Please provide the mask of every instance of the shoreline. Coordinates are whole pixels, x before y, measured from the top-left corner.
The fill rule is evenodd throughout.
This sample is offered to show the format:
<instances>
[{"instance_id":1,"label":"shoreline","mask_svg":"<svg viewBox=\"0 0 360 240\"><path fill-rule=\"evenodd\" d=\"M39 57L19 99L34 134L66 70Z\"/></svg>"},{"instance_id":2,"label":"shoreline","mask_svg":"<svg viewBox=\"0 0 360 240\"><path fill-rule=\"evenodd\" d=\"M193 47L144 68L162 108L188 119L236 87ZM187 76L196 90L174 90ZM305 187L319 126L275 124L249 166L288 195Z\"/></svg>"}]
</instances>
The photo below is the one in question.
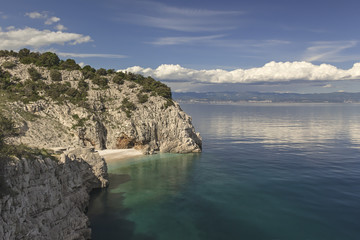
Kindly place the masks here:
<instances>
[{"instance_id":1,"label":"shoreline","mask_svg":"<svg viewBox=\"0 0 360 240\"><path fill-rule=\"evenodd\" d=\"M115 162L117 161L126 159L139 156L141 156L144 154L139 150L137 150L133 148L129 149L111 149L99 150L95 151L98 152L100 156L104 158L107 163Z\"/></svg>"}]
</instances>

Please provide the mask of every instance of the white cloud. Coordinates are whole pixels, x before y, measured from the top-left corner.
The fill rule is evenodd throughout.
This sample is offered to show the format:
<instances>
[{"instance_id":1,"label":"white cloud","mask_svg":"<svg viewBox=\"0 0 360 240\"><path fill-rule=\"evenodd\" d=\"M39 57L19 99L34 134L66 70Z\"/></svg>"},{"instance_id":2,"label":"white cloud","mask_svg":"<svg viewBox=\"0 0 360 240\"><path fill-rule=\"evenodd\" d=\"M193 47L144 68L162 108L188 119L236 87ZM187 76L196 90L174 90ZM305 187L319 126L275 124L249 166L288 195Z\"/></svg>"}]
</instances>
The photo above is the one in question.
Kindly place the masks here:
<instances>
[{"instance_id":1,"label":"white cloud","mask_svg":"<svg viewBox=\"0 0 360 240\"><path fill-rule=\"evenodd\" d=\"M68 29L64 26L65 25L59 24L55 26L55 29L59 31L63 31Z\"/></svg>"},{"instance_id":2,"label":"white cloud","mask_svg":"<svg viewBox=\"0 0 360 240\"><path fill-rule=\"evenodd\" d=\"M64 57L70 57L87 58L95 57L100 58L127 58L127 56L118 54L97 54L79 53L73 53L57 52L58 55Z\"/></svg>"},{"instance_id":3,"label":"white cloud","mask_svg":"<svg viewBox=\"0 0 360 240\"><path fill-rule=\"evenodd\" d=\"M231 71L227 71L222 69L204 70L198 70L185 68L178 65L171 65L165 64L161 65L155 69L147 68L136 66L120 70L118 71L125 71L142 74L146 76L151 76L159 80L174 81L185 81L205 83L251 83L274 82L288 82L298 80L319 81L360 79L360 63L355 63L351 69L344 70L328 64L315 65L308 62L270 62L259 68L243 69L236 69Z\"/></svg>"},{"instance_id":4,"label":"white cloud","mask_svg":"<svg viewBox=\"0 0 360 240\"><path fill-rule=\"evenodd\" d=\"M27 16L32 19L40 19L45 18L47 17L47 13L45 12L40 13L38 12L29 12L31 13L26 13L25 16Z\"/></svg>"},{"instance_id":5,"label":"white cloud","mask_svg":"<svg viewBox=\"0 0 360 240\"><path fill-rule=\"evenodd\" d=\"M60 21L60 18L59 18L55 16L49 16L49 13L45 11L43 12L34 12L26 13L25 16L27 16L32 19L45 19L44 25L51 25L55 23Z\"/></svg>"},{"instance_id":6,"label":"white cloud","mask_svg":"<svg viewBox=\"0 0 360 240\"><path fill-rule=\"evenodd\" d=\"M51 17L49 18L45 21L46 26L47 25L52 25L52 24L60 21L60 18L56 17Z\"/></svg>"},{"instance_id":7,"label":"white cloud","mask_svg":"<svg viewBox=\"0 0 360 240\"><path fill-rule=\"evenodd\" d=\"M58 44L62 45L68 43L73 45L92 41L90 36L86 36L81 34L73 33L56 32L48 30L40 30L32 28L27 27L23 29L13 29L8 31L4 31L0 30L0 49L19 49L25 47L35 47L35 48L52 45L53 44Z\"/></svg>"}]
</instances>

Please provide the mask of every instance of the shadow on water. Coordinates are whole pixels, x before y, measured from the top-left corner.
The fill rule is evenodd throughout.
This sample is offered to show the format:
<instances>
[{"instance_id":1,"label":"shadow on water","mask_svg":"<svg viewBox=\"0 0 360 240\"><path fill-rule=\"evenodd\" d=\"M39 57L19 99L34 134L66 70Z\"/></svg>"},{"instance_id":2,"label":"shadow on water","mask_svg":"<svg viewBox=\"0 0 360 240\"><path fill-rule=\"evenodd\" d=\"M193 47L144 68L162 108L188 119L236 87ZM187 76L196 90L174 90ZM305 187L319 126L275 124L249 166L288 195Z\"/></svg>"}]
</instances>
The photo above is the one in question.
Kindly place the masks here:
<instances>
[{"instance_id":1,"label":"shadow on water","mask_svg":"<svg viewBox=\"0 0 360 240\"><path fill-rule=\"evenodd\" d=\"M124 193L115 193L110 191L119 187L119 185L123 184L131 180L130 174L109 174L109 178L111 183L107 189L96 189L91 192L89 208L87 214L91 221L92 239L123 239L146 240L152 240L156 238L142 234L135 234L135 223L126 219L126 218L131 212L130 208L123 207Z\"/></svg>"},{"instance_id":2,"label":"shadow on water","mask_svg":"<svg viewBox=\"0 0 360 240\"><path fill-rule=\"evenodd\" d=\"M163 210L167 203L171 202L175 198L181 196L183 191L187 188L189 179L192 175L192 171L195 165L193 163L201 156L198 154L156 154L156 155L140 157L108 164L110 186L106 189L102 189L94 190L91 194L89 209L87 213L91 223L92 233L92 239L125 239L138 240L142 239L152 240L161 238L159 231L169 230L173 228L173 225L177 226L176 220L168 217Z\"/></svg>"}]
</instances>

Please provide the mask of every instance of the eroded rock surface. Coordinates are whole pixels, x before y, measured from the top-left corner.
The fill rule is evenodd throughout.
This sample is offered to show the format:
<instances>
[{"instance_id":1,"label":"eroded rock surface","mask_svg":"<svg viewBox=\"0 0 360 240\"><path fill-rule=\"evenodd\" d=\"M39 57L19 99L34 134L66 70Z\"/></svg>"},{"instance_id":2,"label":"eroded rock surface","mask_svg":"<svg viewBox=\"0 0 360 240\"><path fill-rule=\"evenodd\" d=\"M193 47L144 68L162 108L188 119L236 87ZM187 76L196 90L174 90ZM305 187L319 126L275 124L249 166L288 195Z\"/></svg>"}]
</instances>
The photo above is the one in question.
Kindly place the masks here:
<instances>
[{"instance_id":1,"label":"eroded rock surface","mask_svg":"<svg viewBox=\"0 0 360 240\"><path fill-rule=\"evenodd\" d=\"M16 159L5 166L5 177L10 193L0 198L0 239L7 239L90 239L91 235L88 218L84 213L89 201L89 192L94 188L106 187L108 185L106 164L99 154L88 148L83 148L69 151L61 155L60 160L56 161L48 158L45 159L40 156L32 159Z\"/></svg>"},{"instance_id":2,"label":"eroded rock surface","mask_svg":"<svg viewBox=\"0 0 360 240\"><path fill-rule=\"evenodd\" d=\"M44 148L90 146L99 149L106 149L127 148L132 146L143 149L144 153L150 153L155 151L181 153L200 152L202 147L201 137L195 130L188 115L182 111L178 103L152 93L142 93L143 87L136 83L127 80L121 85L109 81L107 88L101 88L88 79L84 80L89 86L87 93L86 106L73 104L69 101L57 102L48 97L44 96L45 99L27 103L16 101L8 102L2 106L2 111L13 118L21 130L21 136L12 139L12 143L21 143L36 147ZM50 70L32 65L25 65L18 62L14 69L7 69L14 79L18 78L22 82L29 80L28 68L33 67L43 76L42 82L46 84L52 84L53 82L50 77ZM70 71L62 70L62 84L67 84L76 88L83 77L81 71ZM135 105L133 110L127 111L124 107L124 98ZM140 102L138 98L139 94L147 95L147 102ZM11 60L16 62L16 59L0 58L0 63ZM128 140L128 144L124 142L125 135ZM106 77L111 80L111 76Z\"/></svg>"}]
</instances>

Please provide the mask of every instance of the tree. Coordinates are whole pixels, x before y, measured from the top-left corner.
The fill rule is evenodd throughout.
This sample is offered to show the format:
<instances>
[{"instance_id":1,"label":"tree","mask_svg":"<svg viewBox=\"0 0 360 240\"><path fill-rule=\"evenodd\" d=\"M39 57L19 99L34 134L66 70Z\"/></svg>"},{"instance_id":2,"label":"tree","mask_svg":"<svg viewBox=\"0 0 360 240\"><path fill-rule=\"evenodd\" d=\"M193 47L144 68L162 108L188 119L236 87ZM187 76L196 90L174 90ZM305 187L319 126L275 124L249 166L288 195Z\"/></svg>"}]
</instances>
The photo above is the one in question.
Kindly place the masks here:
<instances>
[{"instance_id":1,"label":"tree","mask_svg":"<svg viewBox=\"0 0 360 240\"><path fill-rule=\"evenodd\" d=\"M106 69L102 68L101 68L97 70L96 73L97 74L101 76L106 76L107 74L107 73Z\"/></svg>"},{"instance_id":2,"label":"tree","mask_svg":"<svg viewBox=\"0 0 360 240\"><path fill-rule=\"evenodd\" d=\"M4 116L1 112L0 115L0 149L1 153L5 153L3 152L7 150L5 148L4 150L5 143L5 139L11 137L17 136L18 135L18 131L15 127L13 121L12 121Z\"/></svg>"},{"instance_id":3,"label":"tree","mask_svg":"<svg viewBox=\"0 0 360 240\"><path fill-rule=\"evenodd\" d=\"M42 66L50 68L56 66L58 66L60 61L59 57L54 53L50 52L46 52L42 54L41 54L39 58L36 63L38 66Z\"/></svg>"},{"instance_id":4,"label":"tree","mask_svg":"<svg viewBox=\"0 0 360 240\"><path fill-rule=\"evenodd\" d=\"M62 81L62 76L61 72L55 69L51 69L50 72L50 76L52 81Z\"/></svg>"},{"instance_id":5,"label":"tree","mask_svg":"<svg viewBox=\"0 0 360 240\"><path fill-rule=\"evenodd\" d=\"M60 69L73 70L80 70L81 68L76 62L75 60L71 59L67 59L66 61L62 61L60 64Z\"/></svg>"},{"instance_id":6,"label":"tree","mask_svg":"<svg viewBox=\"0 0 360 240\"><path fill-rule=\"evenodd\" d=\"M90 79L94 78L96 70L89 65L87 65L83 67L81 71L82 71L84 79Z\"/></svg>"},{"instance_id":7,"label":"tree","mask_svg":"<svg viewBox=\"0 0 360 240\"><path fill-rule=\"evenodd\" d=\"M18 52L20 58L27 57L30 55L30 50L25 48L24 48L20 50L19 53Z\"/></svg>"},{"instance_id":8,"label":"tree","mask_svg":"<svg viewBox=\"0 0 360 240\"><path fill-rule=\"evenodd\" d=\"M41 75L34 67L30 67L32 68L28 68L28 72L32 80L35 81L40 80L42 76Z\"/></svg>"}]
</instances>

